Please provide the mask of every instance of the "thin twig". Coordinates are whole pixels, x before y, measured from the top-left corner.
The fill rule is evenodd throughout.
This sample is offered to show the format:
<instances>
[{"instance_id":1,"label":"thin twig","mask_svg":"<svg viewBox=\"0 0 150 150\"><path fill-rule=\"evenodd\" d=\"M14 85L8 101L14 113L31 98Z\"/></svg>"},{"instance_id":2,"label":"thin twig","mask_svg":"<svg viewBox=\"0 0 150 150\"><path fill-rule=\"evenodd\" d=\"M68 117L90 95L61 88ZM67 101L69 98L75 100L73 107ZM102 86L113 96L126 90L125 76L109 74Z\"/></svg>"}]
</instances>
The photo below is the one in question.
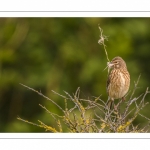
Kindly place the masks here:
<instances>
[{"instance_id":1,"label":"thin twig","mask_svg":"<svg viewBox=\"0 0 150 150\"><path fill-rule=\"evenodd\" d=\"M76 110L77 106L77 105L76 105L68 111L71 113L75 108Z\"/></svg>"},{"instance_id":2,"label":"thin twig","mask_svg":"<svg viewBox=\"0 0 150 150\"><path fill-rule=\"evenodd\" d=\"M150 118L149 118L145 116L140 113L138 114L147 120L150 121Z\"/></svg>"},{"instance_id":3,"label":"thin twig","mask_svg":"<svg viewBox=\"0 0 150 150\"><path fill-rule=\"evenodd\" d=\"M56 103L52 100L41 93L42 92L37 91L34 89L25 85L20 83L20 85L21 85L35 92L41 96L45 98L50 101L55 105L63 112L65 111Z\"/></svg>"},{"instance_id":4,"label":"thin twig","mask_svg":"<svg viewBox=\"0 0 150 150\"><path fill-rule=\"evenodd\" d=\"M38 105L47 111L46 112L52 115L53 117L56 116L60 118L63 118L63 116L59 116L59 115L51 112L44 106L40 104ZM56 118L55 117L55 119L56 119Z\"/></svg>"},{"instance_id":5,"label":"thin twig","mask_svg":"<svg viewBox=\"0 0 150 150\"><path fill-rule=\"evenodd\" d=\"M70 99L66 97L52 90L51 90L53 93L62 97L65 99Z\"/></svg>"},{"instance_id":6,"label":"thin twig","mask_svg":"<svg viewBox=\"0 0 150 150\"><path fill-rule=\"evenodd\" d=\"M132 100L132 98L137 88L137 86L139 82L141 75L141 73L138 78L137 82L134 82L134 88L132 93L129 99L130 100Z\"/></svg>"}]
</instances>

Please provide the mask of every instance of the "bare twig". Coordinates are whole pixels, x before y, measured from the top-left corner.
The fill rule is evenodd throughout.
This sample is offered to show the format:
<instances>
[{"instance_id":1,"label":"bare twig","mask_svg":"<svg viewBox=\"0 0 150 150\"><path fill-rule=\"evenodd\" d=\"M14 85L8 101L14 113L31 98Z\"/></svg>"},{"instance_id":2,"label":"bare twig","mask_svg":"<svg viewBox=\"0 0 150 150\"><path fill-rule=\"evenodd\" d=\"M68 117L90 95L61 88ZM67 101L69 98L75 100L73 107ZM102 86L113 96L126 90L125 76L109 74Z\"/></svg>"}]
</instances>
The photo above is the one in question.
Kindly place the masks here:
<instances>
[{"instance_id":1,"label":"bare twig","mask_svg":"<svg viewBox=\"0 0 150 150\"><path fill-rule=\"evenodd\" d=\"M22 120L19 116L17 119L36 126L43 128L47 131L54 132L63 132L63 130L60 121L60 119L62 123L68 127L69 132L74 133L80 133L85 132L83 133L96 132L124 132L128 133L133 132L142 132L147 131L146 126L143 128L139 128L139 126L135 125L134 124L134 120L138 117L136 116L141 116L150 122L150 118L146 117L139 112L149 103L147 101L145 104L145 99L147 94L150 93L150 92L147 88L144 94L142 94L137 97L133 98L133 96L137 87L139 81L139 77L137 82L135 82L135 86L133 92L132 92L129 100L127 101L125 109L120 111L121 107L120 106L122 102L123 101L118 101L117 105L120 109L111 109L106 106L106 102L98 97L93 100L88 99L90 98L84 99L80 98L80 87L76 90L75 94L71 95L67 92L65 92L65 96L53 91L51 91L64 99L65 108L63 109L55 102L49 98L43 95L42 93L35 90L34 89L22 84L21 85L37 93L41 96L52 102L55 105L63 112L63 115L59 115L52 112L47 109L46 107L39 104L42 108L52 116L55 121L56 125L57 123L58 130L50 126L46 125L38 119L39 124L36 124L23 119ZM68 108L68 101L69 99L72 103L71 107L70 109L70 104ZM133 106L132 104L136 104L134 106L130 111L131 106Z\"/></svg>"},{"instance_id":2,"label":"bare twig","mask_svg":"<svg viewBox=\"0 0 150 150\"><path fill-rule=\"evenodd\" d=\"M65 99L70 99L68 98L67 97L60 94L52 90L51 90L54 94L58 95Z\"/></svg>"},{"instance_id":3,"label":"bare twig","mask_svg":"<svg viewBox=\"0 0 150 150\"><path fill-rule=\"evenodd\" d=\"M132 93L129 99L132 100L132 98L135 92L138 87L137 86L139 82L141 75L139 75L137 82L134 82L134 88Z\"/></svg>"},{"instance_id":4,"label":"bare twig","mask_svg":"<svg viewBox=\"0 0 150 150\"><path fill-rule=\"evenodd\" d=\"M50 101L55 105L63 112L65 111L56 103L52 100L41 93L42 92L37 91L34 89L25 85L20 83L20 85L21 85L35 92L46 99Z\"/></svg>"},{"instance_id":5,"label":"bare twig","mask_svg":"<svg viewBox=\"0 0 150 150\"><path fill-rule=\"evenodd\" d=\"M150 121L150 118L149 118L145 116L140 113L138 114L147 120Z\"/></svg>"},{"instance_id":6,"label":"bare twig","mask_svg":"<svg viewBox=\"0 0 150 150\"><path fill-rule=\"evenodd\" d=\"M60 118L63 118L63 116L59 116L58 114L50 112L46 107L41 105L40 103L39 106L46 110L46 112L52 115L54 119L54 116L56 116ZM56 119L56 118L55 117L55 119Z\"/></svg>"}]
</instances>

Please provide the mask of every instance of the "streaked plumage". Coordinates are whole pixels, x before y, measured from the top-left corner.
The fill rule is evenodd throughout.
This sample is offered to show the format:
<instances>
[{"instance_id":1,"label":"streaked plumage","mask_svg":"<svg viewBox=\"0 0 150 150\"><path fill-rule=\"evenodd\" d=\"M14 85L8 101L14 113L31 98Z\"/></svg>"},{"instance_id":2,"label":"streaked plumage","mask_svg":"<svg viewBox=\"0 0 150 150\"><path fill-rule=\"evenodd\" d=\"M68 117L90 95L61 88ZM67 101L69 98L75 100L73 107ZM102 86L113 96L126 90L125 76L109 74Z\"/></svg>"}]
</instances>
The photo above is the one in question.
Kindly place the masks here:
<instances>
[{"instance_id":1,"label":"streaked plumage","mask_svg":"<svg viewBox=\"0 0 150 150\"><path fill-rule=\"evenodd\" d=\"M108 106L110 109L110 106L113 100L114 102L114 99L117 99L124 98L125 94L128 92L130 84L130 75L127 69L127 67L125 61L120 57L118 56L114 58L113 57L112 61L108 63L108 67L110 70L108 77L107 84L107 91L109 98Z\"/></svg>"}]
</instances>

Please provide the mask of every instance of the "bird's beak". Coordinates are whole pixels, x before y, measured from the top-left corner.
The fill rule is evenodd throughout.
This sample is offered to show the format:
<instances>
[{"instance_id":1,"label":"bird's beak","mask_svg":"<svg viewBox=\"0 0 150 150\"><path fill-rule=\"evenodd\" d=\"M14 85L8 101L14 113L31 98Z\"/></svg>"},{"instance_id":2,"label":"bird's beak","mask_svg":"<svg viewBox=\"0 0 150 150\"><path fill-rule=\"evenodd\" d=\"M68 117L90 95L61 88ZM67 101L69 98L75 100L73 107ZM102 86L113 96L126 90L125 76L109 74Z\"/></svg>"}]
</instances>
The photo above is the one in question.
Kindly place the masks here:
<instances>
[{"instance_id":1,"label":"bird's beak","mask_svg":"<svg viewBox=\"0 0 150 150\"><path fill-rule=\"evenodd\" d=\"M110 62L107 62L107 66L106 67L103 71L107 69L108 67L108 73L109 71L114 64Z\"/></svg>"},{"instance_id":2,"label":"bird's beak","mask_svg":"<svg viewBox=\"0 0 150 150\"><path fill-rule=\"evenodd\" d=\"M112 68L110 67L114 66L114 64L110 62L107 62L107 63L108 68Z\"/></svg>"}]
</instances>

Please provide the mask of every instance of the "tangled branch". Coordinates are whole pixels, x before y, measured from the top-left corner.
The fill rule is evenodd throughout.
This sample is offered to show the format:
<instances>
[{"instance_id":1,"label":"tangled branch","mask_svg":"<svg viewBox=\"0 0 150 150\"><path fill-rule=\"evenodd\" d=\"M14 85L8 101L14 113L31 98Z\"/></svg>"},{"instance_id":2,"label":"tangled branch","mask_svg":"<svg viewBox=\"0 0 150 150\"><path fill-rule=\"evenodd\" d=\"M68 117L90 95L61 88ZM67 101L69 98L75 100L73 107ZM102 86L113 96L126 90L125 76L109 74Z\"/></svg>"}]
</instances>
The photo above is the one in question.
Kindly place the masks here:
<instances>
[{"instance_id":1,"label":"tangled branch","mask_svg":"<svg viewBox=\"0 0 150 150\"><path fill-rule=\"evenodd\" d=\"M120 111L119 106L117 110L115 109L110 110L106 105L106 102L99 97L94 97L94 99L84 99L80 98L80 87L76 90L75 94L71 95L68 92L64 91L64 95L62 95L54 91L51 91L55 94L59 96L63 99L65 104L65 109L60 106L53 100L47 97L40 92L35 90L34 89L23 84L20 84L23 86L35 92L44 98L50 101L55 106L62 111L62 115L61 116L47 109L46 107L39 104L41 108L45 110L55 121L56 125L55 123L56 128L44 124L42 121L38 120L39 124L33 123L27 120L25 120L19 117L17 119L22 121L42 128L49 132L54 132L52 133L61 132L67 132L63 130L63 128L64 124L68 129L67 133L68 132L75 133L99 133L101 132L106 133L111 132L116 133L121 132L125 133L134 132L148 132L149 124L143 128L141 128L135 124L134 126L134 120L139 116L143 117L145 119L149 122L150 118L146 117L139 112L149 103L145 103L145 99L146 95L150 92L147 88L144 94L141 95L136 98L132 98L133 94L133 92L135 92L137 88L138 79L132 92L130 97L127 101L125 109ZM73 107L68 106L68 101L75 105L71 106ZM118 106L122 105L123 103L122 101L118 101Z\"/></svg>"}]
</instances>

